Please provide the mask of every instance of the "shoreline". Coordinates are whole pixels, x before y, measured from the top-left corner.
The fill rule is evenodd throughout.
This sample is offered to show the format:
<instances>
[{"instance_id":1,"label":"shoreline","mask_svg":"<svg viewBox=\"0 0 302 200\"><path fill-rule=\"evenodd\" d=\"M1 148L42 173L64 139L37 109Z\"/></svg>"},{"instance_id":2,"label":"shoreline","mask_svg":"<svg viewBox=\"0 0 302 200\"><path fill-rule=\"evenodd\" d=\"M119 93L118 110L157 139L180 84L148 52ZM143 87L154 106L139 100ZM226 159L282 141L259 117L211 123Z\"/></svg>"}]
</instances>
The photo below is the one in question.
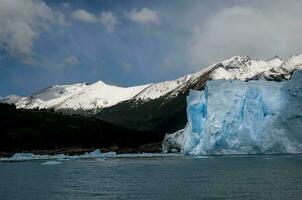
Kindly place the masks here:
<instances>
[{"instance_id":1,"label":"shoreline","mask_svg":"<svg viewBox=\"0 0 302 200\"><path fill-rule=\"evenodd\" d=\"M59 154L50 155L46 154L44 155L29 153L16 153L12 156L8 157L0 157L0 163L3 162L9 162L30 161L43 161L43 165L44 164L47 165L58 164L62 164L62 161L78 160L95 159L100 159L104 160L108 158L108 159L121 158L146 158L167 157L179 157L179 156L183 157L185 155L178 153L171 153L167 154L162 152L158 153L149 153L145 152L137 153L121 153L119 154L115 152L101 152L100 149L95 149L94 151L82 153L82 154L73 155Z\"/></svg>"},{"instance_id":2,"label":"shoreline","mask_svg":"<svg viewBox=\"0 0 302 200\"><path fill-rule=\"evenodd\" d=\"M8 150L10 149L0 150L0 157L4 158L5 157L10 157L14 155L16 153L30 153L40 155L53 155L64 154L70 156L79 155L99 149L102 153L115 152L118 154L122 154L149 153L162 153L161 146L161 142L159 143L153 143L137 146L139 147L125 147L113 146L109 147L89 146L90 147L84 146L75 146L61 147L46 149L33 148L31 149L16 149Z\"/></svg>"}]
</instances>

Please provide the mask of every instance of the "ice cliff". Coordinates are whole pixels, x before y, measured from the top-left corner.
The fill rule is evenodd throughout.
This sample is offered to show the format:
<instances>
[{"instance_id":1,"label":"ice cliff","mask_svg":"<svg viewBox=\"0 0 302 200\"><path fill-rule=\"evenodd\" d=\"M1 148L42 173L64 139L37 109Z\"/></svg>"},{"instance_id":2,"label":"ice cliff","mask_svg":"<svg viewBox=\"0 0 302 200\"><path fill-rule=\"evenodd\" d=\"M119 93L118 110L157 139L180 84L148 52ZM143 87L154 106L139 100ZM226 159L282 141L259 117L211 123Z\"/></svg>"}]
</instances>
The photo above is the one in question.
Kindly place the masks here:
<instances>
[{"instance_id":1,"label":"ice cliff","mask_svg":"<svg viewBox=\"0 0 302 200\"><path fill-rule=\"evenodd\" d=\"M238 80L218 80L208 81L204 91L199 91L191 90L187 100L187 114L188 122L185 129L171 135L167 135L163 143L163 151L170 151L177 149L186 154L193 155L211 155L234 154L273 154L302 153L302 71L296 70L290 80L283 82L264 81L264 80L246 82Z\"/></svg>"}]
</instances>

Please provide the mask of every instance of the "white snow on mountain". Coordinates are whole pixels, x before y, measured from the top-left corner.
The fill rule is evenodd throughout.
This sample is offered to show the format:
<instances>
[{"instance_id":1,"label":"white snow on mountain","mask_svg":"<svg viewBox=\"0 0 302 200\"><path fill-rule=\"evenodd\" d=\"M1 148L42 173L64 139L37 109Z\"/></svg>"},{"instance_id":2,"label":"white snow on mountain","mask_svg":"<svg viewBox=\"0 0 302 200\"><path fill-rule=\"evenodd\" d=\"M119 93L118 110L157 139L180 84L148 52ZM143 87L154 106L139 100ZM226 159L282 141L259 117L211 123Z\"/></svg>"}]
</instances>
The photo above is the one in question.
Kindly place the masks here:
<instances>
[{"instance_id":1,"label":"white snow on mountain","mask_svg":"<svg viewBox=\"0 0 302 200\"><path fill-rule=\"evenodd\" d=\"M63 85L57 85L44 89L37 93L22 99L18 102L16 103L17 107L18 108L22 108L31 109L38 108L42 109L47 108L52 108L61 103L78 92L82 90L86 87L85 83L81 84Z\"/></svg>"},{"instance_id":2,"label":"white snow on mountain","mask_svg":"<svg viewBox=\"0 0 302 200\"><path fill-rule=\"evenodd\" d=\"M24 98L16 103L17 108L25 108L30 109L37 108L44 109L42 108L50 109L48 108L61 109L71 109L75 110L79 109L88 110L99 108L103 108L111 106L123 101L127 100L131 98L149 85L145 85L125 88L109 85L101 81L91 84L87 84L57 85L43 90L31 96Z\"/></svg>"},{"instance_id":3,"label":"white snow on mountain","mask_svg":"<svg viewBox=\"0 0 302 200\"><path fill-rule=\"evenodd\" d=\"M14 104L21 100L23 97L16 95L11 95L4 97L0 97L0 103Z\"/></svg>"},{"instance_id":4,"label":"white snow on mountain","mask_svg":"<svg viewBox=\"0 0 302 200\"><path fill-rule=\"evenodd\" d=\"M222 62L223 66L225 66L224 68L220 67L214 71L211 75L211 78L216 80L219 79L234 79L245 80L251 78L259 73L270 70L270 69L275 67L279 67L282 65L283 61L278 58L273 59L268 61L258 60L253 60L246 56L242 57L243 56L236 56L229 59L227 60Z\"/></svg>"},{"instance_id":5,"label":"white snow on mountain","mask_svg":"<svg viewBox=\"0 0 302 200\"><path fill-rule=\"evenodd\" d=\"M185 76L175 80L170 81L166 81L152 84L139 93L134 97L137 100L142 100L155 99L160 97L174 90L178 87L188 82L192 76L191 75L187 75Z\"/></svg>"},{"instance_id":6,"label":"white snow on mountain","mask_svg":"<svg viewBox=\"0 0 302 200\"><path fill-rule=\"evenodd\" d=\"M123 101L127 100L131 98L139 92L150 85L144 85L132 87L119 87L106 84L101 81L99 81L93 84L92 84L87 87L64 101L56 107L59 109L73 108L74 109L85 109L90 110L96 108L103 108L111 106Z\"/></svg>"},{"instance_id":7,"label":"white snow on mountain","mask_svg":"<svg viewBox=\"0 0 302 200\"><path fill-rule=\"evenodd\" d=\"M201 76L210 71L209 79L215 80L218 79L231 79L248 80L257 77L256 79L263 79L273 76L281 76L288 80L293 70L302 68L302 54L299 55L293 56L283 61L279 58L275 58L267 61L256 59L252 59L246 56L236 56L221 62L216 63L193 74L190 74L174 80L131 87L120 87L112 85L109 85L101 81L92 84L82 83L67 85L57 85L44 89L37 93L22 99L20 101L16 102L17 108L24 108L28 109L39 108L39 109L46 108L53 108L56 110L63 109L80 110L97 110L115 105L123 101L129 100L140 101L146 101L158 98L168 94L168 97L177 95L181 92L183 88L193 84L197 82Z\"/></svg>"},{"instance_id":8,"label":"white snow on mountain","mask_svg":"<svg viewBox=\"0 0 302 200\"><path fill-rule=\"evenodd\" d=\"M209 70L210 70L220 63L223 65L214 70L211 74L210 78L215 80L220 79L233 79L246 80L251 78L258 74L268 71L274 68L278 68L284 66L291 69L291 71L297 67L297 65L302 64L302 60L296 59L294 61L290 61L290 64L285 65L283 61L279 58L275 58L271 60L267 61L259 60L253 60L246 56L235 56L229 59L212 65L208 67L193 74L189 74L178 79L170 81L168 81L152 84L147 88L134 97L136 98L134 99L141 100L155 99L173 91L173 95L177 95L177 89L180 89L187 84L196 82L199 77Z\"/></svg>"}]
</instances>

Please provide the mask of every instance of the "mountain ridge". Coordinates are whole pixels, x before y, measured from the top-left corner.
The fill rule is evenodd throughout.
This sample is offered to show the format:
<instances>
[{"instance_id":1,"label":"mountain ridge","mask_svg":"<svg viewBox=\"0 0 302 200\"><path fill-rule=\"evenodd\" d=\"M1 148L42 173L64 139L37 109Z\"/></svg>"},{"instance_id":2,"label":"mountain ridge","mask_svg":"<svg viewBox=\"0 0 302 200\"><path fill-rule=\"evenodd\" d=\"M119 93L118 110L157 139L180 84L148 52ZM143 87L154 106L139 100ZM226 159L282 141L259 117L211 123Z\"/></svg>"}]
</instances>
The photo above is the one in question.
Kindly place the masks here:
<instances>
[{"instance_id":1,"label":"mountain ridge","mask_svg":"<svg viewBox=\"0 0 302 200\"><path fill-rule=\"evenodd\" d=\"M236 56L222 62L214 64L196 73L188 75L187 74L188 80L182 84L179 84L175 89L156 99L144 101L133 99L128 100L108 108L105 108L96 114L95 117L108 122L140 130L148 130L157 131L165 133L172 133L184 127L187 121L186 116L186 97L190 89L203 90L204 87L207 81L215 79L237 79L246 81L258 79L263 79L271 81L280 81L289 79L294 70L302 68L302 55L291 57L289 61L282 61L277 58L267 61L252 60L248 57Z\"/></svg>"},{"instance_id":2,"label":"mountain ridge","mask_svg":"<svg viewBox=\"0 0 302 200\"><path fill-rule=\"evenodd\" d=\"M298 67L296 66L302 64L302 54L298 55L292 56L287 59L283 60L276 58L266 61L258 59L252 59L247 56L235 56L223 61L211 65L193 74L188 74L177 79L155 83L128 87L119 87L114 85L110 85L100 81L91 84L83 83L79 83L67 85L57 85L46 88L32 95L26 97L16 102L17 108L34 109L34 108L43 109L50 109L61 110L68 109L75 110L79 109L86 110L95 110L95 113L104 108L113 106L121 102L133 99L136 100L146 101L159 98L174 91L172 95L176 95L181 87L189 82L191 84L201 75L221 63L222 65L213 71L209 79L238 79L242 80L259 79L273 79L274 75L281 75L283 79L289 79L291 71Z\"/></svg>"}]
</instances>

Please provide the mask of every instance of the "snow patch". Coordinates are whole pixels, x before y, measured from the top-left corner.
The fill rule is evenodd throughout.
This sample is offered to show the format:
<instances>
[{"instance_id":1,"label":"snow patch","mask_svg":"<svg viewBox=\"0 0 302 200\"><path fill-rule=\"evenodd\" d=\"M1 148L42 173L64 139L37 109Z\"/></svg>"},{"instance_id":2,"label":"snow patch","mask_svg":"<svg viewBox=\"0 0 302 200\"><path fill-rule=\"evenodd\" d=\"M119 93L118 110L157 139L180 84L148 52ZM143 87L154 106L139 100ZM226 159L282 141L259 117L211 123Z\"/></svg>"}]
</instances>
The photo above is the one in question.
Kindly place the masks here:
<instances>
[{"instance_id":1,"label":"snow patch","mask_svg":"<svg viewBox=\"0 0 302 200\"><path fill-rule=\"evenodd\" d=\"M76 110L80 109L87 110L100 109L112 106L120 102L131 99L131 98L144 89L150 85L146 85L131 87L126 87L128 88L114 86L106 84L101 81L99 81L93 84L83 84L63 85L59 85L55 86L42 90L36 94L22 99L16 103L17 108L21 108L32 109L36 108L43 109L50 109L52 108L56 110L65 109L69 109Z\"/></svg>"},{"instance_id":2,"label":"snow patch","mask_svg":"<svg viewBox=\"0 0 302 200\"><path fill-rule=\"evenodd\" d=\"M23 97L16 95L11 95L4 97L0 97L0 103L14 104L21 100Z\"/></svg>"}]
</instances>

